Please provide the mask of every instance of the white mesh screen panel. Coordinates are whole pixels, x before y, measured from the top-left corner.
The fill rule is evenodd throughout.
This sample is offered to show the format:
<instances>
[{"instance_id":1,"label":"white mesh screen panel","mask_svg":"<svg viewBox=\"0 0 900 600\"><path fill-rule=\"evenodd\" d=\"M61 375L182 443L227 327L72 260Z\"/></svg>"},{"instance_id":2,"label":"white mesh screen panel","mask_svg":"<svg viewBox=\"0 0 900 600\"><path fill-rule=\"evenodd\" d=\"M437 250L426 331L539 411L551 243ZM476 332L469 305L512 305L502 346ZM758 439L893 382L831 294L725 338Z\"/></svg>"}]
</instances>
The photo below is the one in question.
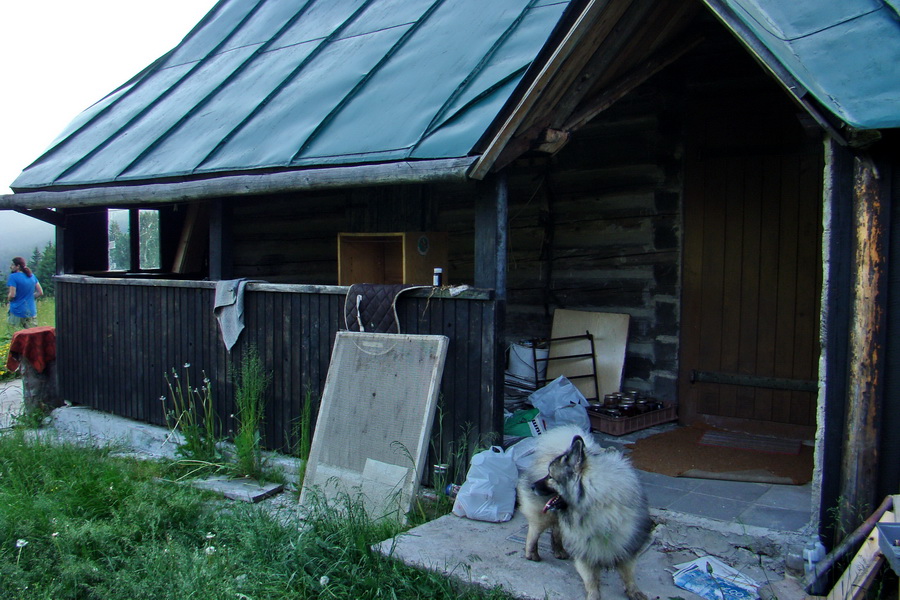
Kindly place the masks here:
<instances>
[{"instance_id":1,"label":"white mesh screen panel","mask_svg":"<svg viewBox=\"0 0 900 600\"><path fill-rule=\"evenodd\" d=\"M363 494L367 511L374 518L400 510L403 515L410 509L426 457L449 338L442 336L338 332L325 385L301 495L301 504L311 501L313 489L330 497L340 493Z\"/></svg>"}]
</instances>

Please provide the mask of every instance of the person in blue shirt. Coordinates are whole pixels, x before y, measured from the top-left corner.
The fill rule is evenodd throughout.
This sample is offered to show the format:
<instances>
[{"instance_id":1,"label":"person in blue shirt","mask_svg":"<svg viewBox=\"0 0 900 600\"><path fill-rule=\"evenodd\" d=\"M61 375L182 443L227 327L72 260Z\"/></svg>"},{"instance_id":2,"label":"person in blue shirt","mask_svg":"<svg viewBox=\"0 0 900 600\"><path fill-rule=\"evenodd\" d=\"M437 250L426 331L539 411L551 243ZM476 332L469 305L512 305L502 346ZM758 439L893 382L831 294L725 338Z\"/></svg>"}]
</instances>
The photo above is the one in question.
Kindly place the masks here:
<instances>
[{"instance_id":1,"label":"person in blue shirt","mask_svg":"<svg viewBox=\"0 0 900 600\"><path fill-rule=\"evenodd\" d=\"M35 299L43 295L43 291L38 280L22 257L13 257L10 269L10 274L7 280L9 308L8 323L13 330L35 327L37 323L37 312Z\"/></svg>"}]
</instances>

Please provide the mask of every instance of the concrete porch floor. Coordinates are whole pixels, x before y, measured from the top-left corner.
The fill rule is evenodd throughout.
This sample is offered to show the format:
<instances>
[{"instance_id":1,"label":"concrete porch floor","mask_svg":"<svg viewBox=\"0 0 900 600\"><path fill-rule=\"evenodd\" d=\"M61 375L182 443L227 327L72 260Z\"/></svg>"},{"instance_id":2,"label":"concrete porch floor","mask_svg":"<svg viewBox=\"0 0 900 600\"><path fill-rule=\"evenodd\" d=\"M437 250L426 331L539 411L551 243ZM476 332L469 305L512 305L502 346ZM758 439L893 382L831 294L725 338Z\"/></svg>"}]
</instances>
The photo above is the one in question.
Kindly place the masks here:
<instances>
[{"instance_id":1,"label":"concrete porch floor","mask_svg":"<svg viewBox=\"0 0 900 600\"><path fill-rule=\"evenodd\" d=\"M655 527L651 543L638 560L636 571L637 586L651 599L698 598L695 594L677 587L672 580L675 565L708 555L720 559L771 590L778 600L792 600L806 597L796 573L787 569L786 563L802 569L800 555L811 534L811 484L797 486L674 477L640 471ZM524 559L524 545L527 523L518 512L508 523L485 523L448 515L413 529L380 545L379 550L411 565L435 570L475 585L487 587L501 586L519 598L558 600L584 597L584 589L571 561L557 560L550 551L548 534L544 534L539 545L543 561L536 563ZM614 446L627 453L626 445L638 438L667 430L674 425L666 425L621 437L594 435L603 446ZM613 569L603 574L602 598L620 600L626 599L618 574Z\"/></svg>"}]
</instances>

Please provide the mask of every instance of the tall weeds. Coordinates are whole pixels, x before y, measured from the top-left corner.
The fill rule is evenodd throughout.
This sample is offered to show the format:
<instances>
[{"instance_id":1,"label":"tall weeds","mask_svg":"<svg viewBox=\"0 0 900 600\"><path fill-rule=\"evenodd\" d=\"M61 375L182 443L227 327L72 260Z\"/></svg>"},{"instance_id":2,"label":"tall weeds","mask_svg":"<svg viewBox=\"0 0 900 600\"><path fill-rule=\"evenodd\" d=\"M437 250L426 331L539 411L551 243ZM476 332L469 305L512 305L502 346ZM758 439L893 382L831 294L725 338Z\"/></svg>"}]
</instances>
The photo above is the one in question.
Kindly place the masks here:
<instances>
[{"instance_id":1,"label":"tall weeds","mask_svg":"<svg viewBox=\"0 0 900 600\"><path fill-rule=\"evenodd\" d=\"M211 380L202 372L202 386L192 386L190 375L190 363L185 363L182 375L174 367L170 375L165 376L170 395L159 398L163 404L166 421L169 428L182 434L184 440L178 446L178 453L185 458L203 462L214 462L219 456L217 445L220 429L214 410Z\"/></svg>"},{"instance_id":2,"label":"tall weeds","mask_svg":"<svg viewBox=\"0 0 900 600\"><path fill-rule=\"evenodd\" d=\"M311 448L312 435L314 425L313 420L312 391L308 388L305 395L299 419L295 424L294 436L297 440L294 452L300 460L297 476L298 487L302 487L305 476L306 468Z\"/></svg>"},{"instance_id":3,"label":"tall weeds","mask_svg":"<svg viewBox=\"0 0 900 600\"><path fill-rule=\"evenodd\" d=\"M256 348L251 346L246 352L241 363L240 377L235 392L237 430L234 437L235 451L236 455L234 469L236 475L257 478L261 478L263 469L261 441L261 429L264 418L264 394L270 379L264 368Z\"/></svg>"}]
</instances>

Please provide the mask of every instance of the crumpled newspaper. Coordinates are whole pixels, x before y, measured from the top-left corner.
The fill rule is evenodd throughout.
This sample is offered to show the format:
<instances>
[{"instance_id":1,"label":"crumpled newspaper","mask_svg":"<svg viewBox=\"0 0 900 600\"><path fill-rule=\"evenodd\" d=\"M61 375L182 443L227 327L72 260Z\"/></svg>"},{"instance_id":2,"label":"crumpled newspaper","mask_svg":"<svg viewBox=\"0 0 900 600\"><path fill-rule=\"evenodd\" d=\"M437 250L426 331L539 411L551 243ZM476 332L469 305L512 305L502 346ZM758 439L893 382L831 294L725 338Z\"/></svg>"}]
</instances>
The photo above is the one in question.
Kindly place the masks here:
<instances>
[{"instance_id":1,"label":"crumpled newspaper","mask_svg":"<svg viewBox=\"0 0 900 600\"><path fill-rule=\"evenodd\" d=\"M673 578L676 585L681 588L692 592L708 600L754 600L759 597L757 591L759 584L731 567L712 557L707 556L673 566L676 570L673 574Z\"/></svg>"}]
</instances>

